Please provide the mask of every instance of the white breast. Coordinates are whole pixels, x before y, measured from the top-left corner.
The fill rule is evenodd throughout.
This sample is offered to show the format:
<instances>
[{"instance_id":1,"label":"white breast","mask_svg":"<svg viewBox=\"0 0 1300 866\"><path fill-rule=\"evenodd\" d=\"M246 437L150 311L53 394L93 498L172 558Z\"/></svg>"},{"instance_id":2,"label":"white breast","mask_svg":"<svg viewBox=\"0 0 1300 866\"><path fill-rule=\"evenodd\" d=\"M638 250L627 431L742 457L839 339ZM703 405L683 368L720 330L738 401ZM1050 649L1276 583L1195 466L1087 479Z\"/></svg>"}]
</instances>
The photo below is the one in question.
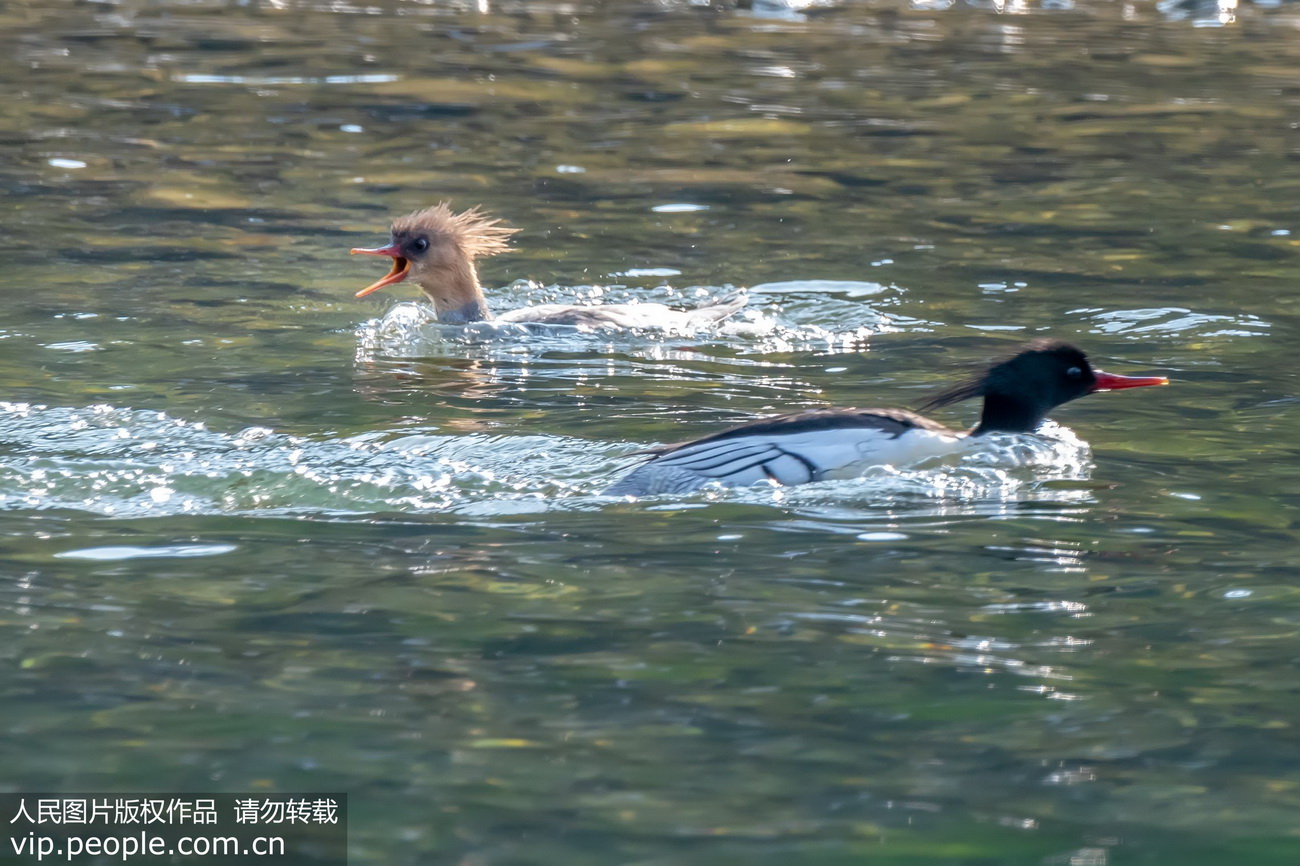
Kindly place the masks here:
<instances>
[{"instance_id":1,"label":"white breast","mask_svg":"<svg viewBox=\"0 0 1300 866\"><path fill-rule=\"evenodd\" d=\"M899 435L873 427L847 427L774 435L741 436L697 443L669 452L634 470L606 491L609 495L639 495L688 492L713 481L728 487L748 486L765 480L779 485L794 485L815 481L858 477L877 466L910 464L959 450L965 438L918 428Z\"/></svg>"}]
</instances>

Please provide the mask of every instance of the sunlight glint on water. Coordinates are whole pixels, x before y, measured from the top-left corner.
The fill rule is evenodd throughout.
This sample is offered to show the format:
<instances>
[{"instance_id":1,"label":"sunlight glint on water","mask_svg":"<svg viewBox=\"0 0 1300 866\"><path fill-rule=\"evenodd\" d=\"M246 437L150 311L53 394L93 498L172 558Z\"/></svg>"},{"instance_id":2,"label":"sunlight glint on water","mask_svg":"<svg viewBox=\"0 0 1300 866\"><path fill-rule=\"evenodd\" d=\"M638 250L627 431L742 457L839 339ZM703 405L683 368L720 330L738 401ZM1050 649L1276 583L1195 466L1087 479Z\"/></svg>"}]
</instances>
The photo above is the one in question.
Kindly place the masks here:
<instances>
[{"instance_id":1,"label":"sunlight glint on water","mask_svg":"<svg viewBox=\"0 0 1300 866\"><path fill-rule=\"evenodd\" d=\"M590 499L632 464L624 448L553 436L450 435L410 428L391 434L373 433L340 440L314 440L253 427L230 435L160 413L99 405L80 410L0 403L0 433L13 449L0 468L0 509L74 508L119 517L170 514L343 514L395 510L409 513L465 509L477 514L523 512L591 506ZM1090 463L1087 446L1066 429L1048 422L1040 435L986 437L977 449L932 468L886 467L866 478L786 488L710 489L700 494L707 500L729 499L819 509L834 504L848 509L913 508L940 513L1037 495L1042 481L1085 480ZM1087 494L1053 489L1048 496L1056 502Z\"/></svg>"}]
</instances>

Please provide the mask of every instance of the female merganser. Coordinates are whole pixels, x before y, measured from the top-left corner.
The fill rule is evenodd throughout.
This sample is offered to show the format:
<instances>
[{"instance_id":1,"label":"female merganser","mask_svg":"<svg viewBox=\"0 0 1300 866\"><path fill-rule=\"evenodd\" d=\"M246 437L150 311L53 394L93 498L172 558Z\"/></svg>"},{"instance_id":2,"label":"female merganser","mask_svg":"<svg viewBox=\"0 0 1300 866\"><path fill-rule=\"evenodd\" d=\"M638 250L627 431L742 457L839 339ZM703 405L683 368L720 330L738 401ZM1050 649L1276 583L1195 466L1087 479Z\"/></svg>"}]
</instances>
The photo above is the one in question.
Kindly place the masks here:
<instances>
[{"instance_id":1,"label":"female merganser","mask_svg":"<svg viewBox=\"0 0 1300 866\"><path fill-rule=\"evenodd\" d=\"M661 304L564 305L548 304L517 309L495 317L489 312L475 265L476 258L498 254L508 249L508 237L518 230L504 226L476 207L454 214L445 202L432 207L397 219L391 225L389 244L375 249L352 248L351 253L393 257L392 269L386 276L355 294L358 298L411 277L433 304L438 322L446 324L464 324L481 321L576 326L583 329L657 329L677 331L694 331L721 321L744 306L748 299L740 292L691 310L676 310Z\"/></svg>"},{"instance_id":2,"label":"female merganser","mask_svg":"<svg viewBox=\"0 0 1300 866\"><path fill-rule=\"evenodd\" d=\"M1063 342L1044 340L1032 343L1016 355L990 367L983 375L948 389L926 402L921 409L931 409L982 396L984 400L980 423L968 432L959 432L910 411L895 409L818 409L751 422L696 440L647 450L655 456L607 489L607 495L641 495L688 492L713 481L727 487L745 486L766 480L779 485L858 477L873 466L902 465L958 451L967 441L993 432L1024 433L1035 430L1054 407L1093 392L1169 384L1166 377L1130 377L1108 374L1092 368L1082 350Z\"/></svg>"}]
</instances>

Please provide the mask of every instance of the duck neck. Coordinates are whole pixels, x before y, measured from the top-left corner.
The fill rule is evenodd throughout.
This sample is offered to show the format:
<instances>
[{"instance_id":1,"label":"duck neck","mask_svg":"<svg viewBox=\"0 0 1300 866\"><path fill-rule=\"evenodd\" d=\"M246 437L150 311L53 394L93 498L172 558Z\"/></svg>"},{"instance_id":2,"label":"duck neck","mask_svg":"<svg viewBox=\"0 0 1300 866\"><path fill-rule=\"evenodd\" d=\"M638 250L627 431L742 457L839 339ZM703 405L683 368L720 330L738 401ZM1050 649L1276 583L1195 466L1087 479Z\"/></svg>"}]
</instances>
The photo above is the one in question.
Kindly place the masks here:
<instances>
[{"instance_id":1,"label":"duck neck","mask_svg":"<svg viewBox=\"0 0 1300 866\"><path fill-rule=\"evenodd\" d=\"M980 423L970 432L970 436L979 436L993 432L1025 433L1034 431L1045 420L1045 414L1036 407L1024 401L996 394L990 394L985 397Z\"/></svg>"},{"instance_id":2,"label":"duck neck","mask_svg":"<svg viewBox=\"0 0 1300 866\"><path fill-rule=\"evenodd\" d=\"M466 260L440 274L435 289L424 288L425 294L433 303L438 322L445 324L464 324L480 321L489 321L492 317L486 303L486 299L479 282L476 269L472 261Z\"/></svg>"}]
</instances>

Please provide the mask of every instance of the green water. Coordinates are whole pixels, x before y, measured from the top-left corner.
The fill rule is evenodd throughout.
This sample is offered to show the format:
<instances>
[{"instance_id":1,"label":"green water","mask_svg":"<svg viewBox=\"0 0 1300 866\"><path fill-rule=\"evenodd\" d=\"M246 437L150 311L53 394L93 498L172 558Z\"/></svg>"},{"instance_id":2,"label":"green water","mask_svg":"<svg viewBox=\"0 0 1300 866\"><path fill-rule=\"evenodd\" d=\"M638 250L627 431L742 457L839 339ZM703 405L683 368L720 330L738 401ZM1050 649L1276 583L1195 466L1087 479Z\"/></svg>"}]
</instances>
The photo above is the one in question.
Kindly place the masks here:
<instances>
[{"instance_id":1,"label":"green water","mask_svg":"<svg viewBox=\"0 0 1300 866\"><path fill-rule=\"evenodd\" d=\"M1300 851L1300 591L1297 337L1300 227L1300 13L1245 4L1221 27L1215 9L1095 1L991 7L851 1L798 13L660 2L346 3L0 1L0 287L0 786L9 791L348 791L353 864L1292 864ZM771 412L820 405L911 405L974 365L1043 334L1079 342L1108 372L1170 375L1173 387L1094 396L1058 411L1064 445L1009 443L1036 456L1027 469L979 462L785 490L754 489L620 503L598 495L639 449ZM751 286L751 311L719 334L475 337L430 327L404 287L353 300L384 266L346 251L383 242L388 217L443 200L483 205L522 229L513 252L482 264L495 307L577 298L684 302ZM973 420L968 405L940 413L953 425Z\"/></svg>"}]
</instances>

